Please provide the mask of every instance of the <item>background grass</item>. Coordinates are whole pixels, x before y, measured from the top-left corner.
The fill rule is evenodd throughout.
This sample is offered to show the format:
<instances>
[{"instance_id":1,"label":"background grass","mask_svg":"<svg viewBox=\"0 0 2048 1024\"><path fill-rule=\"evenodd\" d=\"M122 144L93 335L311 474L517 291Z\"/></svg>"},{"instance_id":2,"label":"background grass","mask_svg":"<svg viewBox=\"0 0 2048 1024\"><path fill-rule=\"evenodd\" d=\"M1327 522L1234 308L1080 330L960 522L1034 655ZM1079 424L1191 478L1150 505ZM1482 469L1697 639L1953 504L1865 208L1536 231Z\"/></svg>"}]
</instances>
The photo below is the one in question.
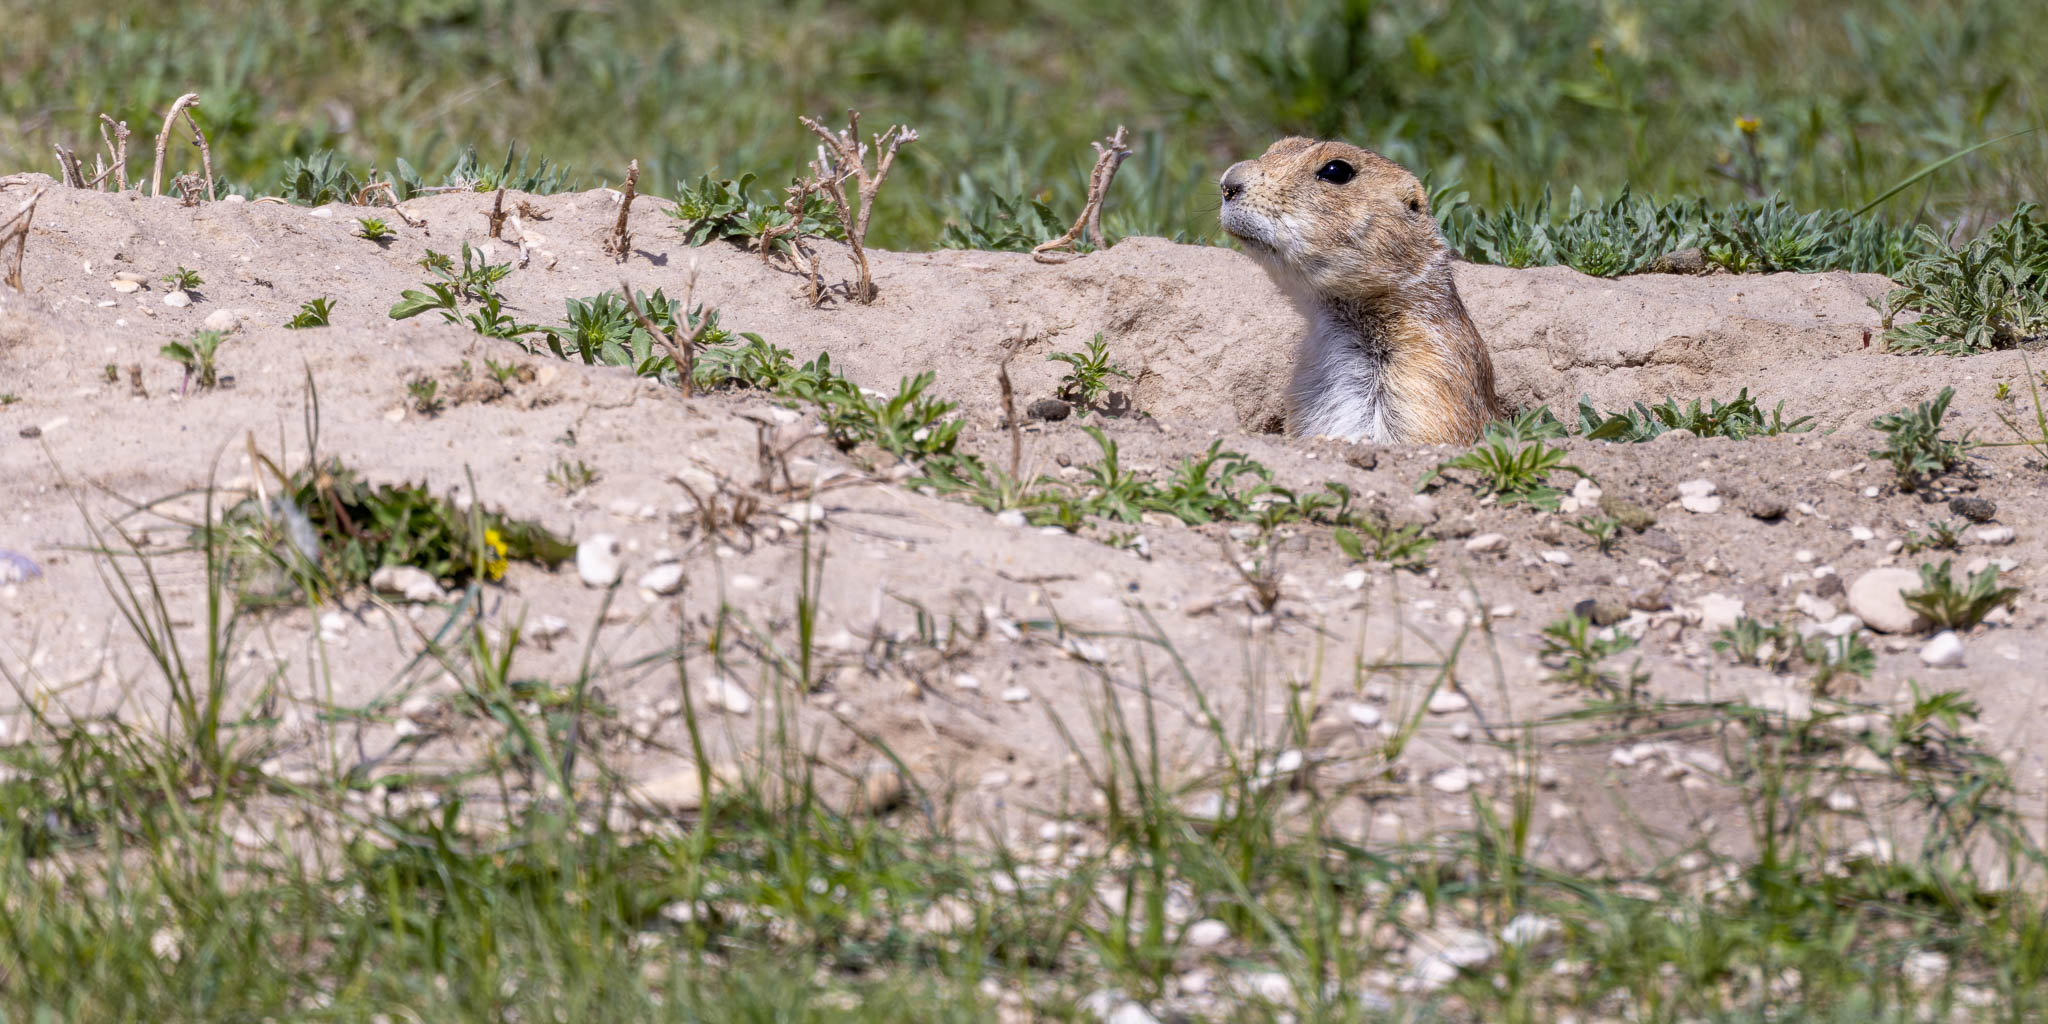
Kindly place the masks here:
<instances>
[{"instance_id":1,"label":"background grass","mask_svg":"<svg viewBox=\"0 0 2048 1024\"><path fill-rule=\"evenodd\" d=\"M282 6L235 0L198 4L109 0L80 7L0 0L0 97L13 128L0 134L0 167L52 169L51 143L98 144L93 118L104 109L136 127L144 151L156 117L179 92L199 90L221 173L242 186L272 192L288 161L326 149L388 169L402 155L424 170L448 168L466 143L500 154L512 142L571 165L577 186L616 178L637 157L658 192L708 171L781 181L812 153L794 117L859 106L877 128L898 119L921 129L875 221L878 245L924 248L987 195L1044 194L1064 211L1076 208L1090 158L1086 142L1125 122L1137 141L1105 220L1111 232L1213 237L1214 175L1286 131L1341 136L1375 148L1490 207L1535 201L1546 191L1700 197L1716 203L1780 192L1799 207L1858 208L1919 168L1977 142L2048 123L2048 24L2023 0L1884 0L1858 4L1762 0L1373 3L1360 0L1177 0L1137 6L1046 0L660 3L655 0L369 0ZM1890 218L1973 228L2004 215L2048 178L2048 133L2034 132L1977 152L1885 204ZM1735 123L1758 119L1753 150Z\"/></svg>"}]
</instances>

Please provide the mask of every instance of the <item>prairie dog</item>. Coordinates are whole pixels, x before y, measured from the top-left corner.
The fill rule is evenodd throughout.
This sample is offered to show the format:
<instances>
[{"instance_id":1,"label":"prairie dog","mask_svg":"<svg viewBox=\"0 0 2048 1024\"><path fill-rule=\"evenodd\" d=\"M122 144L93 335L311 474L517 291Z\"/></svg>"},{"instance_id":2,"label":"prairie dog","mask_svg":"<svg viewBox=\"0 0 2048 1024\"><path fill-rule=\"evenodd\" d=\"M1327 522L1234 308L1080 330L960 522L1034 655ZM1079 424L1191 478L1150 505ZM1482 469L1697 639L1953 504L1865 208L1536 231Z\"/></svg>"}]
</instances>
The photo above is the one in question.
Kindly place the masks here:
<instances>
[{"instance_id":1,"label":"prairie dog","mask_svg":"<svg viewBox=\"0 0 2048 1024\"><path fill-rule=\"evenodd\" d=\"M1288 431L1297 436L1325 435L1383 443L1471 443L1500 411L1488 350L1464 308L1453 279L1451 258L1428 207L1428 196L1415 176L1390 160L1347 143L1292 137L1277 141L1259 158L1232 165L1221 178L1222 225L1292 298L1309 321L1289 390Z\"/></svg>"}]
</instances>

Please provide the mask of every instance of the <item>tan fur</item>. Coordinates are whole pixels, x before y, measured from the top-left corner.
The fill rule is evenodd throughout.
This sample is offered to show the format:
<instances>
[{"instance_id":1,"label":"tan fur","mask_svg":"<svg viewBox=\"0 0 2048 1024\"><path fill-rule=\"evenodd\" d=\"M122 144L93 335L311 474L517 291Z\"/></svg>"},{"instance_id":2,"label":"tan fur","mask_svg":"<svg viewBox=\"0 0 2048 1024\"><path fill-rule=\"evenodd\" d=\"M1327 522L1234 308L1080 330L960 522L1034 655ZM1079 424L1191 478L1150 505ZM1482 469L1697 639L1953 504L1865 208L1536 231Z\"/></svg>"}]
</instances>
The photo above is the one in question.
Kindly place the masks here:
<instances>
[{"instance_id":1,"label":"tan fur","mask_svg":"<svg viewBox=\"0 0 2048 1024\"><path fill-rule=\"evenodd\" d=\"M1427 194L1412 173L1378 155L1350 144L1294 137L1278 140L1258 159L1233 165L1223 176L1222 225L1295 299L1312 325L1300 348L1290 400L1289 430L1298 434L1329 434L1386 443L1470 443L1499 411L1490 357L1459 298L1451 272L1451 258L1429 212ZM1334 183L1317 176L1333 159L1348 163L1356 172L1348 182Z\"/></svg>"}]
</instances>

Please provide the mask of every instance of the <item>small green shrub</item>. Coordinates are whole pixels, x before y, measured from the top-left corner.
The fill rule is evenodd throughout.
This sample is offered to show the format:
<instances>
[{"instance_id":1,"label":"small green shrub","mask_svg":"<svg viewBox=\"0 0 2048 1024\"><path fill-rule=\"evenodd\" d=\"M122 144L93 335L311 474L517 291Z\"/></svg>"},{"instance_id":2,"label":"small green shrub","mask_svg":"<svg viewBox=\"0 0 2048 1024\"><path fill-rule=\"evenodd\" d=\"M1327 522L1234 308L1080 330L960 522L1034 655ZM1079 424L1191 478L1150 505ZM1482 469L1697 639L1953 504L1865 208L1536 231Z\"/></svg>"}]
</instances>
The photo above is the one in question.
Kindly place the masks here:
<instances>
[{"instance_id":1,"label":"small green shrub","mask_svg":"<svg viewBox=\"0 0 2048 1024\"><path fill-rule=\"evenodd\" d=\"M301 329L329 326L331 313L335 303L333 299L326 297L319 297L305 301L285 326L292 329Z\"/></svg>"},{"instance_id":2,"label":"small green shrub","mask_svg":"<svg viewBox=\"0 0 2048 1024\"><path fill-rule=\"evenodd\" d=\"M1808 432L1815 428L1812 416L1802 416L1790 421L1784 420L1782 400L1767 414L1743 387L1732 401L1711 400L1703 407L1699 399L1682 408L1674 398L1667 398L1661 405L1647 406L1639 402L1631 409L1611 415L1601 413L1583 396L1579 403L1579 431L1585 438L1633 443L1651 440L1671 430L1684 429L1702 437L1744 438Z\"/></svg>"},{"instance_id":3,"label":"small green shrub","mask_svg":"<svg viewBox=\"0 0 2048 1024\"><path fill-rule=\"evenodd\" d=\"M2030 202L1982 235L1960 246L1924 227L1918 229L1926 255L1911 261L1897 277L1899 286L1882 300L1887 346L1894 351L1956 355L2015 347L2024 341L2048 333L2048 222L2035 215L2038 208ZM1896 322L1909 311L1918 317L1910 322Z\"/></svg>"},{"instance_id":4,"label":"small green shrub","mask_svg":"<svg viewBox=\"0 0 2048 1024\"><path fill-rule=\"evenodd\" d=\"M1601 554L1608 554L1618 542L1622 528L1620 520L1612 516L1601 515L1597 516L1588 515L1567 521L1571 526L1592 540Z\"/></svg>"},{"instance_id":5,"label":"small green shrub","mask_svg":"<svg viewBox=\"0 0 2048 1024\"><path fill-rule=\"evenodd\" d=\"M1966 629L1976 626L1994 609L2014 603L2021 592L2017 587L1998 587L1998 570L1994 566L1970 575L1967 583L1959 584L1951 577L1952 560L1945 560L1938 565L1924 564L1919 567L1922 587L1916 592L1905 595L1905 603L1926 618L1935 629Z\"/></svg>"},{"instance_id":6,"label":"small green shrub","mask_svg":"<svg viewBox=\"0 0 2048 1024\"><path fill-rule=\"evenodd\" d=\"M1061 236L1067 227L1043 200L1024 196L1007 197L993 194L981 196L968 208L946 220L938 245L943 248L1019 252L1027 252L1036 246ZM1093 246L1077 239L1077 251L1087 251Z\"/></svg>"},{"instance_id":7,"label":"small green shrub","mask_svg":"<svg viewBox=\"0 0 2048 1024\"><path fill-rule=\"evenodd\" d=\"M164 275L161 279L176 290L189 291L194 290L204 283L199 272L180 265L174 272Z\"/></svg>"},{"instance_id":8,"label":"small green shrub","mask_svg":"<svg viewBox=\"0 0 2048 1024\"><path fill-rule=\"evenodd\" d=\"M547 471L546 481L558 491L566 496L586 490L601 478L601 473L582 460L571 460L564 458L559 460Z\"/></svg>"},{"instance_id":9,"label":"small green shrub","mask_svg":"<svg viewBox=\"0 0 2048 1024\"><path fill-rule=\"evenodd\" d=\"M392 237L393 233L387 223L380 219L371 217L357 218L358 228L356 232L357 237L374 242L380 243Z\"/></svg>"},{"instance_id":10,"label":"small green shrub","mask_svg":"<svg viewBox=\"0 0 2048 1024\"><path fill-rule=\"evenodd\" d=\"M1356 530L1339 527L1333 531L1333 540L1341 551L1354 562L1378 562L1397 568L1420 572L1427 568L1428 557L1434 541L1424 535L1421 525L1393 526L1361 517L1353 520ZM1371 549L1366 548L1365 541L1371 541Z\"/></svg>"},{"instance_id":11,"label":"small green shrub","mask_svg":"<svg viewBox=\"0 0 2048 1024\"><path fill-rule=\"evenodd\" d=\"M166 343L160 350L161 354L180 364L185 372L182 388L196 382L201 389L211 389L217 386L219 378L216 363L217 352L227 337L223 332L207 330L198 332L190 341Z\"/></svg>"},{"instance_id":12,"label":"small green shrub","mask_svg":"<svg viewBox=\"0 0 2048 1024\"><path fill-rule=\"evenodd\" d=\"M1903 539L1903 552L1909 555L1928 550L1960 550L1963 524L1954 520L1927 521L1928 532L1924 535L1916 531L1907 531Z\"/></svg>"},{"instance_id":13,"label":"small green shrub","mask_svg":"<svg viewBox=\"0 0 2048 1024\"><path fill-rule=\"evenodd\" d=\"M1564 492L1548 483L1553 472L1567 472L1582 478L1589 478L1584 471L1566 462L1567 452L1538 440L1519 445L1502 437L1490 437L1463 454L1441 462L1426 475L1417 487L1423 489L1436 485L1451 470L1467 471L1476 475L1471 485L1480 496L1496 496L1503 505L1526 504L1545 510L1555 511Z\"/></svg>"},{"instance_id":14,"label":"small green shrub","mask_svg":"<svg viewBox=\"0 0 2048 1024\"><path fill-rule=\"evenodd\" d=\"M1133 375L1109 359L1103 336L1098 332L1089 342L1085 353L1061 352L1050 354L1046 359L1067 364L1070 368L1061 378L1057 386L1057 396L1070 403L1084 416L1090 410L1100 408L1110 392L1109 378L1114 377L1131 380Z\"/></svg>"},{"instance_id":15,"label":"small green shrub","mask_svg":"<svg viewBox=\"0 0 2048 1024\"><path fill-rule=\"evenodd\" d=\"M1932 402L1922 402L1915 407L1884 415L1873 421L1871 427L1885 434L1885 447L1869 452L1872 458L1887 461L1893 466L1899 489L1913 492L1932 479L1966 466L1968 452L1974 445L1966 430L1961 438L1951 439L1942 436L1942 421L1954 394L1953 388L1945 387Z\"/></svg>"},{"instance_id":16,"label":"small green shrub","mask_svg":"<svg viewBox=\"0 0 2048 1024\"><path fill-rule=\"evenodd\" d=\"M407 383L407 389L412 408L422 415L433 417L443 410L444 404L438 395L439 382L431 377L418 377Z\"/></svg>"},{"instance_id":17,"label":"small green shrub","mask_svg":"<svg viewBox=\"0 0 2048 1024\"><path fill-rule=\"evenodd\" d=\"M1631 701L1649 679L1641 670L1639 660L1623 675L1600 667L1606 659L1633 649L1637 642L1635 637L1616 629L1598 630L1590 620L1568 612L1564 617L1544 627L1539 657L1552 671L1548 681Z\"/></svg>"},{"instance_id":18,"label":"small green shrub","mask_svg":"<svg viewBox=\"0 0 2048 1024\"><path fill-rule=\"evenodd\" d=\"M669 215L680 221L683 237L692 247L723 239L735 241L744 246L775 228L789 224L790 215L778 199L758 197L752 188L755 175L746 173L736 180L713 180L706 174L695 185L678 184L676 204L666 209ZM801 212L800 234L844 240L844 230L826 197L814 194L807 197ZM789 236L779 236L776 243L778 248L788 248Z\"/></svg>"}]
</instances>

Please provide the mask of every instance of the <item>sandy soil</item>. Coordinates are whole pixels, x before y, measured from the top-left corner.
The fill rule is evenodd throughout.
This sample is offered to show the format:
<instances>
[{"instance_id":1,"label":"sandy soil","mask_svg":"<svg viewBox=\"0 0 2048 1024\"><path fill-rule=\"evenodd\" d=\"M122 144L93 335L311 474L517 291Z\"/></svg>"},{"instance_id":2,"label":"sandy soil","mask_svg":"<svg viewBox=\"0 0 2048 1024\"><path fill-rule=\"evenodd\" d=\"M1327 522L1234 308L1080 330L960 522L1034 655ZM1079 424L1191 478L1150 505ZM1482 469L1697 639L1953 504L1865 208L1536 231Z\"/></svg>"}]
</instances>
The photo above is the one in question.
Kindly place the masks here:
<instances>
[{"instance_id":1,"label":"sandy soil","mask_svg":"<svg viewBox=\"0 0 2048 1024\"><path fill-rule=\"evenodd\" d=\"M599 252L615 210L605 192L528 197L530 262L501 286L519 320L559 324L564 302L621 285L678 291L691 263L722 319L879 390L924 370L962 407L970 448L1006 453L995 369L1005 343L1025 339L1011 370L1023 401L1050 395L1062 367L1043 358L1100 334L1135 378L1126 393L1138 416L1086 419L1111 433L1129 465L1161 472L1220 438L1297 487L1337 480L1397 520L1425 521L1438 541L1427 573L1355 572L1322 528L1285 531L1280 604L1261 612L1226 557L1230 528L1143 524L1149 558L1081 536L1008 525L977 508L904 488L886 461L810 439L795 449L797 475L825 480L810 556L822 560L820 685L814 694L780 693L757 665L761 643L789 644L805 557L792 495L772 496L754 531L704 536L677 481L753 483L758 433L801 438L808 423L756 393L681 398L621 371L557 362L425 317L394 323L386 309L423 279L421 252L474 244L507 261L518 247L485 237L489 195L414 199L387 245L352 237L359 210L115 196L51 187L27 244L24 294L0 291L0 423L0 547L33 558L43 575L0 587L0 664L22 689L0 698L0 721L25 730L21 702L160 721L163 685L117 611L87 526L117 518L140 543L175 548L205 486L248 487L251 447L290 466L305 459L308 380L318 389L319 449L381 481L420 480L545 524L576 539L611 533L624 545L626 585L609 601L575 574L520 565L483 595L491 623L526 623L519 674L566 680L592 650L621 762L656 787L683 768L674 665L657 655L687 638L693 686L714 675L700 644L722 601L754 630L725 671L755 699L752 713L718 715L720 758L753 745L779 702L801 716L823 762L852 774L885 770L864 735L886 741L929 792L957 794L963 814L1085 806L1083 778L1060 727L1093 759L1092 720L1106 695L1155 694L1174 771L1194 795L1216 752L1168 645L1235 735L1283 744L1291 695L1313 712L1300 772L1370 781L1345 827L1392 836L1470 822L1473 792L1500 794L1511 781L1513 725L1582 706L1584 696L1545 682L1538 632L1581 601L1622 602L1651 691L1663 699L1746 698L1797 712L1811 701L1801 678L1730 666L1703 621L1732 609L1808 625L1868 569L1918 563L1887 544L1949 511L1926 498L1988 497L2016 541L1965 546L1957 563L2009 558L2019 606L1966 636L1962 668L1923 665L1924 636L1869 635L1878 669L1850 698L1884 709L1917 684L1965 690L1985 708L1981 737L2031 793L2048 787L2048 597L2045 474L2014 447L1979 451L1976 474L1933 496L1900 493L1872 459L1871 417L1957 387L1954 422L1996 437L1994 381L2024 382L2016 352L1959 359L1888 356L1871 338L1885 279L1851 274L1590 279L1566 269L1459 268L1459 283L1512 403L1557 409L1752 393L1819 420L1812 434L1738 442L1684 437L1637 445L1565 442L1602 492L1652 511L1657 522L1604 556L1559 516L1477 502L1460 486L1416 503L1417 481L1449 452L1285 439L1281 391L1299 318L1246 257L1139 237L1059 267L1000 252L873 253L878 302L810 308L800 280L724 243L690 249L654 199L634 207L632 252L621 264ZM247 695L311 738L310 707L329 701L384 709L350 756L399 744L401 761L453 758L482 726L444 713L449 675L408 663L451 612L354 593L333 606L252 616L236 639ZM1610 724L1547 728L1540 736L1550 797L1538 845L1574 867L1621 859L1648 824L1739 848L1741 828L1715 822L1719 736L1641 738ZM452 388L458 365L490 356L538 371L506 395L424 416L406 410L406 381L426 372ZM179 368L157 352L212 317L240 322L220 358L232 387L181 395ZM1051 474L1093 458L1095 447L1072 418L1024 430L1026 466ZM203 624L203 577L191 557L165 552L156 563L183 634ZM602 472L588 492L565 498L544 478L566 456ZM331 328L283 330L299 303L322 294L339 300ZM190 307L167 307L161 276L182 264L206 279ZM681 559L689 585L671 598L632 585L666 559ZM1416 740L1388 772L1381 726L1418 717ZM1679 483L1712 480L1719 511L1681 509ZM8 208L46 177L0 178ZM132 294L111 287L122 270L151 282ZM849 274L843 251L828 247L828 278Z\"/></svg>"}]
</instances>

